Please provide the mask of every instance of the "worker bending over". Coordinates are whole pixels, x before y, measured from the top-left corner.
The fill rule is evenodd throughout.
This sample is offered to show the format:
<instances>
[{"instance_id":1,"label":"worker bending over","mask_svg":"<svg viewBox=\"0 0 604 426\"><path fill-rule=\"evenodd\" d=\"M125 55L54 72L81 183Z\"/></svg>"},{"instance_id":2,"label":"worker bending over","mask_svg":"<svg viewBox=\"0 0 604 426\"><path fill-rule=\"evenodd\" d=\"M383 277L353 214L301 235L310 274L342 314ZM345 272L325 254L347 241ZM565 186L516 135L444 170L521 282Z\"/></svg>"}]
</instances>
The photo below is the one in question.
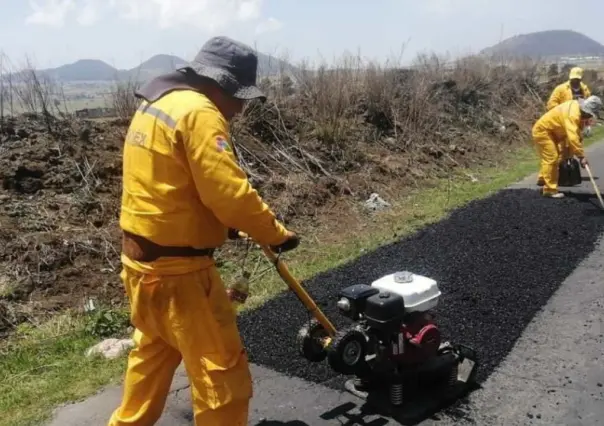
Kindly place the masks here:
<instances>
[{"instance_id":1,"label":"worker bending over","mask_svg":"<svg viewBox=\"0 0 604 426\"><path fill-rule=\"evenodd\" d=\"M122 401L109 420L109 426L152 426L161 416L175 370L182 360L190 381L195 426L247 426L252 384L248 362L236 322L236 317L213 259L213 250L224 243L230 230L241 230L261 244L270 246L276 253L293 249L300 243L296 234L285 229L249 182L238 164L231 148L228 123L243 107L246 100L267 98L256 86L258 58L249 47L224 37L214 37L207 42L190 65L153 79L135 94L143 100L132 120L125 141L123 157L123 188L120 224L123 234L121 277L130 302L135 346L129 356Z\"/></svg>"},{"instance_id":2,"label":"worker bending over","mask_svg":"<svg viewBox=\"0 0 604 426\"><path fill-rule=\"evenodd\" d=\"M537 147L540 158L540 168L538 182L543 185L542 195L561 199L565 194L558 192L558 179L560 150L558 145L566 139L568 142L570 155L578 157L583 168L587 163L584 152L582 141L582 128L585 120L599 118L599 112L603 106L600 98L596 96L591 96L586 99L570 100L559 105L545 113L534 125L532 131L533 140Z\"/></svg>"}]
</instances>

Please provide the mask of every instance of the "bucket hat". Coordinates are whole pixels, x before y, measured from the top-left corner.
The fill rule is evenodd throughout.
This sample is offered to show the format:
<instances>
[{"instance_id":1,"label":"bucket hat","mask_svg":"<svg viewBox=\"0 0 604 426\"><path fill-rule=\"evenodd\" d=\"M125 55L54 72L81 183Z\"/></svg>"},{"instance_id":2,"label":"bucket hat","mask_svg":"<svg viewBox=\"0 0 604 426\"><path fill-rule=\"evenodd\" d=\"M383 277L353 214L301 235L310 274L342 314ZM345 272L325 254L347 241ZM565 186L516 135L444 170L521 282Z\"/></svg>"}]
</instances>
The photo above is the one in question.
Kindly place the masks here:
<instances>
[{"instance_id":1,"label":"bucket hat","mask_svg":"<svg viewBox=\"0 0 604 426\"><path fill-rule=\"evenodd\" d=\"M600 119L599 113L603 106L601 99L597 96L593 95L585 99L580 99L579 102L580 109L584 112L591 115L595 118Z\"/></svg>"},{"instance_id":2,"label":"bucket hat","mask_svg":"<svg viewBox=\"0 0 604 426\"><path fill-rule=\"evenodd\" d=\"M207 41L192 61L184 67L180 67L179 70L185 70L190 69L200 76L208 78L214 81L227 93L235 98L244 100L259 99L264 103L266 96L257 86L257 78L258 58L254 51L247 45L224 36L216 36Z\"/></svg>"}]
</instances>

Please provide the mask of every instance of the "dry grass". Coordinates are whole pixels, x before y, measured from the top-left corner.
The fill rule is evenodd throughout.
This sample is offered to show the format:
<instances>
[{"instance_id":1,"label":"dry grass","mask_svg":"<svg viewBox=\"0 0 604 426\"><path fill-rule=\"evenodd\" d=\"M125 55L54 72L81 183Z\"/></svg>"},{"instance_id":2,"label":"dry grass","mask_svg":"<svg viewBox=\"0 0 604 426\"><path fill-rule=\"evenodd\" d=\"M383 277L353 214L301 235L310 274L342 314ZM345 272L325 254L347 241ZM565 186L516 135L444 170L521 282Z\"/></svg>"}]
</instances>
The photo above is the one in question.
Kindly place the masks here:
<instances>
[{"instance_id":1,"label":"dry grass","mask_svg":"<svg viewBox=\"0 0 604 426\"><path fill-rule=\"evenodd\" d=\"M295 69L282 68L280 76L259 79L270 96L266 104L250 103L232 127L235 151L254 186L285 221L315 245L337 244L348 237L352 229L363 230L372 225L373 216L361 204L374 192L393 204L412 193L444 182L472 182L476 168L495 164L502 156L527 146L531 124L539 115L550 90L538 83L541 64L526 62L505 63L471 56L449 64L435 56L418 56L412 68L403 68L395 61L385 64L368 63L359 55L346 55L331 64L301 64ZM120 148L129 118L137 107L134 91L140 84L136 79L116 83L109 102L121 118L116 121L82 121L58 112L60 86L37 74L28 61L19 81L31 96L16 96L38 119L24 117L4 123L14 132L37 133L37 138L19 137L8 148L0 173L9 200L0 206L0 220L3 224L0 264L4 269L0 291L0 309L6 310L0 333L36 315L81 304L82 297L98 296L116 304L125 300L116 272L119 267L119 232L117 224L121 187ZM226 273L237 272L241 249L228 244L221 252L220 261ZM45 138L49 123L53 125L50 143Z\"/></svg>"}]
</instances>

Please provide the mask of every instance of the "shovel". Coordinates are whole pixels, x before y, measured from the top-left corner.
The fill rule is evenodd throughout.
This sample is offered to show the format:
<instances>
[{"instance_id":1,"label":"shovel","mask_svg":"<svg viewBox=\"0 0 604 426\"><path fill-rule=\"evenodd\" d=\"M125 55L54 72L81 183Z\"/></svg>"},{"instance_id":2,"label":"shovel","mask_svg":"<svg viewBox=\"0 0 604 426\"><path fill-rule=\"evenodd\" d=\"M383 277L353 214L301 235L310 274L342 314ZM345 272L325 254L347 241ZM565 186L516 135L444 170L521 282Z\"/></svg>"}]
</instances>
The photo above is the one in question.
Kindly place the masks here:
<instances>
[{"instance_id":1,"label":"shovel","mask_svg":"<svg viewBox=\"0 0 604 426\"><path fill-rule=\"evenodd\" d=\"M598 198L601 206L604 211L604 201L602 198L601 194L597 185L596 184L591 171L589 165L586 164L585 167L595 191Z\"/></svg>"}]
</instances>

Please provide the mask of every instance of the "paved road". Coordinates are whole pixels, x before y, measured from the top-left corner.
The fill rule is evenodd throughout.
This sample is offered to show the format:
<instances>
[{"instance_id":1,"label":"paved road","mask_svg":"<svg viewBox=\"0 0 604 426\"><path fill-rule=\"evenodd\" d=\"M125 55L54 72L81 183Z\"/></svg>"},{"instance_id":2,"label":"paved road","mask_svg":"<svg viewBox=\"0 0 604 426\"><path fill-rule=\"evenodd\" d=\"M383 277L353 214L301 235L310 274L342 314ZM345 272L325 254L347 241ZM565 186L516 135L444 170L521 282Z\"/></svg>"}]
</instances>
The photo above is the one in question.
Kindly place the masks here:
<instances>
[{"instance_id":1,"label":"paved road","mask_svg":"<svg viewBox=\"0 0 604 426\"><path fill-rule=\"evenodd\" d=\"M565 281L541 312L526 329L506 359L480 388L469 396L469 400L455 416L442 415L423 421L420 425L565 425L604 425L604 284L604 244L603 239L594 251ZM290 378L260 366L252 366L255 385L255 396L252 402L250 425L281 426L312 426L335 425L383 426L400 424L384 418L359 414L362 402L351 395L295 378ZM105 425L112 410L119 404L122 389L115 386L85 401L58 409L49 426ZM181 368L176 375L165 411L159 425L164 426L192 425L188 382ZM604 144L599 144L588 149L593 172L601 188L604 180ZM512 187L538 189L534 184L537 176L531 176ZM587 179L580 188L573 188L573 193L593 194L591 183Z\"/></svg>"}]
</instances>

